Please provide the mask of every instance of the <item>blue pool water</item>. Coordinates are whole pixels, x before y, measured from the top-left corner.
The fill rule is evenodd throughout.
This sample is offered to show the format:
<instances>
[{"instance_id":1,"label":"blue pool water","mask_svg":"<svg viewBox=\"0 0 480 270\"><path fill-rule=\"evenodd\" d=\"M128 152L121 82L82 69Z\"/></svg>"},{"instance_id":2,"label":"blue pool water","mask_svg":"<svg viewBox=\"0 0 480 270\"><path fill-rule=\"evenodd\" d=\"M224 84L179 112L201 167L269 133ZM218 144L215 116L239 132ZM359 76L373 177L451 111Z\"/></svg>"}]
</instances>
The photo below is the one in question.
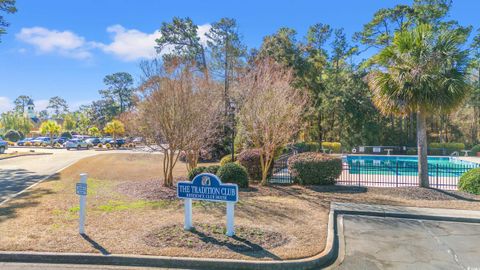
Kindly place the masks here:
<instances>
[{"instance_id":1,"label":"blue pool water","mask_svg":"<svg viewBox=\"0 0 480 270\"><path fill-rule=\"evenodd\" d=\"M362 174L411 175L416 175L418 172L418 158L415 156L364 156L348 155L343 158L344 163L348 164L350 173L358 174ZM479 164L461 160L455 157L428 157L429 176L443 176L447 177L452 176L458 176L471 169L479 166Z\"/></svg>"}]
</instances>

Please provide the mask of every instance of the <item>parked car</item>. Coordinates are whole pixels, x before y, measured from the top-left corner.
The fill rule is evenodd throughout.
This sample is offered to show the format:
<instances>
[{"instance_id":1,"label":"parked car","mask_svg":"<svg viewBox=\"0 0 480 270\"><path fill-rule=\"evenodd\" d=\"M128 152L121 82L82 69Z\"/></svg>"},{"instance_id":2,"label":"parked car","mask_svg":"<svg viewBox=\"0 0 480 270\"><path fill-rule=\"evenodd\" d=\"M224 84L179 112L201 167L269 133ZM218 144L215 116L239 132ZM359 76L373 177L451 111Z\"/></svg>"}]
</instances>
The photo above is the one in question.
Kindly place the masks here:
<instances>
[{"instance_id":1,"label":"parked car","mask_svg":"<svg viewBox=\"0 0 480 270\"><path fill-rule=\"evenodd\" d=\"M95 146L101 143L102 143L101 140L101 139L94 137L95 138L91 138L84 140L91 146Z\"/></svg>"},{"instance_id":2,"label":"parked car","mask_svg":"<svg viewBox=\"0 0 480 270\"><path fill-rule=\"evenodd\" d=\"M143 143L143 138L141 137L137 137L133 139L132 142L132 143L136 144L140 144Z\"/></svg>"},{"instance_id":3,"label":"parked car","mask_svg":"<svg viewBox=\"0 0 480 270\"><path fill-rule=\"evenodd\" d=\"M49 137L38 137L34 139L30 142L33 144L47 145L51 143L51 141Z\"/></svg>"},{"instance_id":4,"label":"parked car","mask_svg":"<svg viewBox=\"0 0 480 270\"><path fill-rule=\"evenodd\" d=\"M121 147L122 146L126 143L125 139L120 138L120 139L113 140L113 138L108 137L101 139L101 141L102 144L106 144L108 143L113 146Z\"/></svg>"},{"instance_id":5,"label":"parked car","mask_svg":"<svg viewBox=\"0 0 480 270\"><path fill-rule=\"evenodd\" d=\"M116 143L117 147L121 147L122 146L126 143L125 139L116 139Z\"/></svg>"},{"instance_id":6,"label":"parked car","mask_svg":"<svg viewBox=\"0 0 480 270\"><path fill-rule=\"evenodd\" d=\"M25 146L26 141L27 142L31 142L34 138L26 138L22 140L20 140L17 142L17 146Z\"/></svg>"},{"instance_id":7,"label":"parked car","mask_svg":"<svg viewBox=\"0 0 480 270\"><path fill-rule=\"evenodd\" d=\"M5 141L0 137L0 154L6 153L5 152L8 148L8 143Z\"/></svg>"},{"instance_id":8,"label":"parked car","mask_svg":"<svg viewBox=\"0 0 480 270\"><path fill-rule=\"evenodd\" d=\"M103 137L105 138L101 138L100 141L102 144L111 143L113 143L113 139L110 137Z\"/></svg>"},{"instance_id":9,"label":"parked car","mask_svg":"<svg viewBox=\"0 0 480 270\"><path fill-rule=\"evenodd\" d=\"M62 145L67 141L70 140L66 137L62 137L54 139L53 144L57 144L58 143Z\"/></svg>"},{"instance_id":10,"label":"parked car","mask_svg":"<svg viewBox=\"0 0 480 270\"><path fill-rule=\"evenodd\" d=\"M90 147L90 146L85 140L79 139L70 139L72 140L68 140L65 144L65 148L68 150L75 148L75 149L79 150L83 148L88 150Z\"/></svg>"}]
</instances>

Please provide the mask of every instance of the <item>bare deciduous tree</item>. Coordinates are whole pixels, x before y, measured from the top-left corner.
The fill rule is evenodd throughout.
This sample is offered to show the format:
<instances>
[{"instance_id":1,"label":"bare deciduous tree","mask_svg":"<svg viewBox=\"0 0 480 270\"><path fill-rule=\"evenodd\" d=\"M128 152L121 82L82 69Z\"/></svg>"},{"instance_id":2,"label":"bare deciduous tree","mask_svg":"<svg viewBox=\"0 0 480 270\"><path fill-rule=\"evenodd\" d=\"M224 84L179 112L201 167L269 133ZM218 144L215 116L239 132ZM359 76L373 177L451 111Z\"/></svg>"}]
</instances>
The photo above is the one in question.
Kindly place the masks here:
<instances>
[{"instance_id":1,"label":"bare deciduous tree","mask_svg":"<svg viewBox=\"0 0 480 270\"><path fill-rule=\"evenodd\" d=\"M142 67L145 76L144 82L140 88L141 94L139 105L140 132L148 142L159 146L164 155L163 168L165 186L173 186L173 169L178 161L179 153L183 150L187 155L187 168L192 169L197 165L199 149L208 143L211 128L215 126L216 115L219 103L216 93L214 84L205 80L203 76L192 71L195 64L181 62L165 67L160 67L158 62L153 62L149 64L144 63Z\"/></svg>"},{"instance_id":2,"label":"bare deciduous tree","mask_svg":"<svg viewBox=\"0 0 480 270\"><path fill-rule=\"evenodd\" d=\"M262 185L267 185L267 181L268 169L272 164L276 150L290 141L295 134L297 134L302 126L302 113L308 101L308 97L300 91L295 89L290 85L293 78L292 70L283 67L270 59L265 59L256 63L249 72L238 81L234 87L240 107L238 115L238 122L244 133L245 138L256 148L260 149L261 154L260 159L262 171Z\"/></svg>"},{"instance_id":3,"label":"bare deciduous tree","mask_svg":"<svg viewBox=\"0 0 480 270\"><path fill-rule=\"evenodd\" d=\"M186 154L187 166L188 171L196 167L197 167L200 150L205 150L217 141L219 124L222 120L222 112L221 108L222 94L220 85L218 83L207 80L203 77L196 77L194 81L193 104L189 104L193 112L193 116L190 120L191 122L190 131L186 134L188 135L187 144L184 150Z\"/></svg>"}]
</instances>

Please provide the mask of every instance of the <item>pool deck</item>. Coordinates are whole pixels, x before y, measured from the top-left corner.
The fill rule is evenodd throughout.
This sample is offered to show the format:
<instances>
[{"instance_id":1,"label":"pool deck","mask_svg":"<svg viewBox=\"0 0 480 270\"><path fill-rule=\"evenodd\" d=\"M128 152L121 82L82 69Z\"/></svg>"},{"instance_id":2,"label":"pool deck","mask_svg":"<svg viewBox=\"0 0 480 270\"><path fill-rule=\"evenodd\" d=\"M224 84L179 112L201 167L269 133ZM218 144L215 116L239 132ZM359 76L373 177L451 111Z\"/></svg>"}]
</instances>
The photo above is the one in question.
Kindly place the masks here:
<instances>
[{"instance_id":1,"label":"pool deck","mask_svg":"<svg viewBox=\"0 0 480 270\"><path fill-rule=\"evenodd\" d=\"M480 157L466 156L468 157L462 156L457 157L461 160L462 160L475 163L480 164Z\"/></svg>"}]
</instances>

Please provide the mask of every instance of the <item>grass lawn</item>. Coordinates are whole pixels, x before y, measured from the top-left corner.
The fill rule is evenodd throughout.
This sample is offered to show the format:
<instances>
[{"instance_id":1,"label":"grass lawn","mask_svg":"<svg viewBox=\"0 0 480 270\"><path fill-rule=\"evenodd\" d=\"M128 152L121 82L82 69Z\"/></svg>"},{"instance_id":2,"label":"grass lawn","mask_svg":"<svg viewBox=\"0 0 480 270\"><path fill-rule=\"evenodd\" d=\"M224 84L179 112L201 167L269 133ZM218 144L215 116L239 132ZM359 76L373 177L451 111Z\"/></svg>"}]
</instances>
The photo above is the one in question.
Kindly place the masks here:
<instances>
[{"instance_id":1,"label":"grass lawn","mask_svg":"<svg viewBox=\"0 0 480 270\"><path fill-rule=\"evenodd\" d=\"M28 192L0 207L0 250L108 253L252 259L290 259L312 256L324 250L329 207L332 201L480 210L480 196L472 196L458 192L450 193L418 188L363 188L331 186L323 187L279 186L266 187L254 186L240 191L240 200L236 207L237 238L224 237L225 205L220 203L194 202L193 218L196 229L191 232L183 232L183 203L176 198L174 189L161 187L162 156L151 154L109 154L86 158L61 172L59 179L43 182ZM89 172L89 193L87 197L87 215L86 230L88 237L78 235L78 198L74 193L81 172ZM175 169L175 177L186 176L186 164L179 163Z\"/></svg>"}]
</instances>

